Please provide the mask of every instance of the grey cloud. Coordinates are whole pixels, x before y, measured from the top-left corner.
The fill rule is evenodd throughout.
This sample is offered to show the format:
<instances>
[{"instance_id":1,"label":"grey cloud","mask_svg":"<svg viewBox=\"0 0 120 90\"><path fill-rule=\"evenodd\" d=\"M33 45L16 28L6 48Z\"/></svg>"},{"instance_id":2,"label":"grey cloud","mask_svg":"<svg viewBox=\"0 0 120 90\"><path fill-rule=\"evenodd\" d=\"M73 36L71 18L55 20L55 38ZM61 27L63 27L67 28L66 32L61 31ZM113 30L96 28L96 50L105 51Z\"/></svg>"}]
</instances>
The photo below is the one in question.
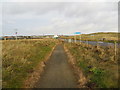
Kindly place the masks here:
<instances>
[{"instance_id":1,"label":"grey cloud","mask_svg":"<svg viewBox=\"0 0 120 90\"><path fill-rule=\"evenodd\" d=\"M4 3L3 6L3 13L5 16L6 17L15 18L19 20L20 19L25 19L29 17L29 19L32 18L42 18L41 15L47 16L43 18L45 18L45 19L49 17L50 18L51 16L51 19L47 21L51 24L47 25L41 26L38 25L38 27L34 26L29 30L35 31L37 35L37 33L47 32L52 33L50 32L57 33L72 33L76 31L74 30L79 30L84 33L96 32L100 30L107 31L117 31L117 9L117 3L115 2L99 2L101 3L95 2L56 2L52 2L42 3L44 2L32 3L29 2L25 3L17 3L13 2L15 3ZM15 17L18 16L20 17ZM34 21L33 23L35 23ZM14 17L11 17L12 16Z\"/></svg>"},{"instance_id":2,"label":"grey cloud","mask_svg":"<svg viewBox=\"0 0 120 90\"><path fill-rule=\"evenodd\" d=\"M37 2L26 2L22 3L24 2L19 3L11 2L12 3L8 2L10 3L3 3L3 8L5 11L5 13L10 14L20 14L29 12L33 13L32 12L37 14L41 14L44 13L42 14L52 11L58 11L56 12L67 14L65 15L78 16L84 14L84 15L87 14L85 15L92 13L94 13L102 11L106 11L106 12L118 10L115 8L117 8L116 3L100 3L92 2L94 3L88 2L73 2L75 3L71 2L58 2L60 3L56 2L57 3L53 2L46 2L48 3L41 2L35 3Z\"/></svg>"},{"instance_id":3,"label":"grey cloud","mask_svg":"<svg viewBox=\"0 0 120 90\"><path fill-rule=\"evenodd\" d=\"M35 3L37 2L23 2L25 3L21 2L19 3L17 2L10 2L6 3L3 3L3 9L5 14L10 14L14 15L19 14L29 13L33 13L37 15L38 14L39 15L40 14L44 14L48 13L52 11L62 11L64 9L65 3L61 3L49 2L45 3L41 2Z\"/></svg>"}]
</instances>

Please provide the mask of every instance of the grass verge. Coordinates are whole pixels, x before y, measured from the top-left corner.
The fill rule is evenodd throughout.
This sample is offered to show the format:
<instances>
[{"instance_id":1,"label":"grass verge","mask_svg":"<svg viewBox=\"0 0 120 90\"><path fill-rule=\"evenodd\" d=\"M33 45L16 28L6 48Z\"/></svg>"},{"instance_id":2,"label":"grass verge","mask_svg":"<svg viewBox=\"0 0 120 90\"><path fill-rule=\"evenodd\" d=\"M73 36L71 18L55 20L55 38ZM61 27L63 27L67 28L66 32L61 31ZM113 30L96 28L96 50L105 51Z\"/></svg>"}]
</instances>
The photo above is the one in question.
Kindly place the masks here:
<instances>
[{"instance_id":1,"label":"grass verge","mask_svg":"<svg viewBox=\"0 0 120 90\"><path fill-rule=\"evenodd\" d=\"M29 74L33 72L34 72L35 67L37 66L39 62L43 61L47 55L51 52L52 48L55 46L56 42L56 41L48 39L49 40L45 39L47 40L23 40L13 41L15 40L7 41L3 41L2 44L3 44L2 51L2 75L3 73L2 81L3 79L2 83L3 88L19 88L23 86L24 82Z\"/></svg>"},{"instance_id":2,"label":"grass verge","mask_svg":"<svg viewBox=\"0 0 120 90\"><path fill-rule=\"evenodd\" d=\"M98 47L90 45L85 44L83 43L81 44L65 43L65 45L73 56L75 58L76 62L76 66L82 69L82 70L84 74L87 79L87 83L86 86L92 88L118 88L118 81L119 77L118 74L119 72L118 67L119 61L117 60L120 60L117 53L116 57L115 54L114 48L108 47Z\"/></svg>"}]
</instances>

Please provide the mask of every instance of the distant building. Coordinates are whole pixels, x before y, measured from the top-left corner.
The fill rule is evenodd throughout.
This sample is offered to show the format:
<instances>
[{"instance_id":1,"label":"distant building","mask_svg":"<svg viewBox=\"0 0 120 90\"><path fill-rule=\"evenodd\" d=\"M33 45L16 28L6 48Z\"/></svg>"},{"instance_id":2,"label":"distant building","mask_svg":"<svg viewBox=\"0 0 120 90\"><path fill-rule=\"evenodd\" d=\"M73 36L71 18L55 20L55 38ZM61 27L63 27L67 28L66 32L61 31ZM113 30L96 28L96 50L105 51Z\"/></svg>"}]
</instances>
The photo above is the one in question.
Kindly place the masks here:
<instances>
[{"instance_id":1,"label":"distant building","mask_svg":"<svg viewBox=\"0 0 120 90\"><path fill-rule=\"evenodd\" d=\"M15 39L14 36L5 36L4 35L3 40L6 40Z\"/></svg>"},{"instance_id":2,"label":"distant building","mask_svg":"<svg viewBox=\"0 0 120 90\"><path fill-rule=\"evenodd\" d=\"M54 35L53 38L57 39L59 36L58 35Z\"/></svg>"}]
</instances>

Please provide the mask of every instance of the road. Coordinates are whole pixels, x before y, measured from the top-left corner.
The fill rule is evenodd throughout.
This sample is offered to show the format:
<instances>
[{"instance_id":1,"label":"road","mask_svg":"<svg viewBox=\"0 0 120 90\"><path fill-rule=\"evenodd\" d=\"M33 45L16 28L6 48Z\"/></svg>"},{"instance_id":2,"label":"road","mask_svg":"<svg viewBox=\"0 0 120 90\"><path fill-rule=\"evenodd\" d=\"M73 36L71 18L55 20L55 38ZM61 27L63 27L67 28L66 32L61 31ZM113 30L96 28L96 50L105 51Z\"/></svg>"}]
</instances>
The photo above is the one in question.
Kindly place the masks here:
<instances>
[{"instance_id":1,"label":"road","mask_svg":"<svg viewBox=\"0 0 120 90\"><path fill-rule=\"evenodd\" d=\"M95 41L81 41L81 42L90 44L91 45L97 45L98 44L100 46L110 46L114 47L114 43L105 42L97 41L99 42ZM65 41L65 42L69 42L69 40L65 39L61 39ZM117 43L117 47L119 47L120 49L120 43ZM80 42L80 40L76 40L76 42ZM71 42L74 42L74 40L71 40Z\"/></svg>"},{"instance_id":2,"label":"road","mask_svg":"<svg viewBox=\"0 0 120 90\"><path fill-rule=\"evenodd\" d=\"M45 69L38 82L37 82L35 87L38 88L75 88L77 85L77 81L73 73L73 71L68 62L67 63L67 59L68 59L63 47L64 46L60 44L58 45L57 45L50 58L46 64L46 65Z\"/></svg>"}]
</instances>

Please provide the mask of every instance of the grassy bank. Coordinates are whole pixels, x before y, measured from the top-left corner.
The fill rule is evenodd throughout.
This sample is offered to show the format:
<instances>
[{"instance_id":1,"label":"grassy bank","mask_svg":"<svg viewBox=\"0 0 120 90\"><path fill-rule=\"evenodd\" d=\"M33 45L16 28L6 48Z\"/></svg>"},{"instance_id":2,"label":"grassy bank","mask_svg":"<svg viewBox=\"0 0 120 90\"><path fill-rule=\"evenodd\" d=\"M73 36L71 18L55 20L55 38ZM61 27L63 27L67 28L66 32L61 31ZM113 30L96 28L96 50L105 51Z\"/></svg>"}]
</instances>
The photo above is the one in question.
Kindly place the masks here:
<instances>
[{"instance_id":1,"label":"grassy bank","mask_svg":"<svg viewBox=\"0 0 120 90\"><path fill-rule=\"evenodd\" d=\"M103 32L99 33L101 32L97 33L85 34L81 34L81 40L86 41L98 41L109 42L113 43L116 42L120 43L120 40L117 38L120 37L120 33L106 32L107 33ZM61 38L71 39L75 39L75 37L73 36L61 36ZM80 38L79 34L78 36L77 34L76 39L79 40Z\"/></svg>"},{"instance_id":2,"label":"grassy bank","mask_svg":"<svg viewBox=\"0 0 120 90\"><path fill-rule=\"evenodd\" d=\"M115 57L115 52L113 48L109 47L99 47L88 45L81 43L83 44L74 44L66 43L65 45L68 49L75 59L76 61L76 66L80 68L81 68L84 74L87 79L87 81L86 86L92 88L114 88L118 87L118 63L119 65L118 60L119 60L118 57L118 53Z\"/></svg>"},{"instance_id":3,"label":"grassy bank","mask_svg":"<svg viewBox=\"0 0 120 90\"><path fill-rule=\"evenodd\" d=\"M38 63L44 60L46 56L50 53L52 49L55 45L55 43L56 41L48 39L49 40L45 39L47 40L20 40L14 41L16 40L7 41L3 41L2 44L2 69L3 79L2 77L3 81L3 87L6 88L18 88L22 87L23 83L26 79L29 74L33 72Z\"/></svg>"}]
</instances>

